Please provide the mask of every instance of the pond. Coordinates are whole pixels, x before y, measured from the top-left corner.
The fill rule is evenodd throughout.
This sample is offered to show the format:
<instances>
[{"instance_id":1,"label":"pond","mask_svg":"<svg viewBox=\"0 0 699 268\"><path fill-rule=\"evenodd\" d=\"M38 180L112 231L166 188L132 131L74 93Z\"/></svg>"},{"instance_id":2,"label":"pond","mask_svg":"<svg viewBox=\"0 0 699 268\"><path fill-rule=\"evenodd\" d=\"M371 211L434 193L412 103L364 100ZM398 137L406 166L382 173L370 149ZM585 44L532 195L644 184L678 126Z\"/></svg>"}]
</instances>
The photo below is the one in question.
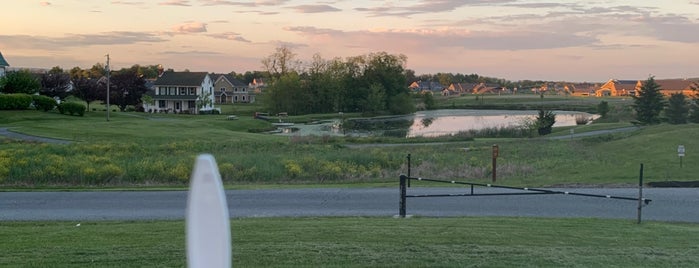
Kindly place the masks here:
<instances>
[{"instance_id":1,"label":"pond","mask_svg":"<svg viewBox=\"0 0 699 268\"><path fill-rule=\"evenodd\" d=\"M329 120L307 124L297 124L290 128L286 128L278 135L295 135L304 136L313 135L322 136L326 135L337 136L359 136L382 135L413 137L423 136L430 137L452 135L465 131L522 127L536 119L538 111L488 110L446 110L421 111L410 115L399 116L366 118L345 120L344 126L341 119ZM590 122L600 116L582 112L560 111L553 111L556 116L554 127L569 126L576 126L580 120Z\"/></svg>"}]
</instances>

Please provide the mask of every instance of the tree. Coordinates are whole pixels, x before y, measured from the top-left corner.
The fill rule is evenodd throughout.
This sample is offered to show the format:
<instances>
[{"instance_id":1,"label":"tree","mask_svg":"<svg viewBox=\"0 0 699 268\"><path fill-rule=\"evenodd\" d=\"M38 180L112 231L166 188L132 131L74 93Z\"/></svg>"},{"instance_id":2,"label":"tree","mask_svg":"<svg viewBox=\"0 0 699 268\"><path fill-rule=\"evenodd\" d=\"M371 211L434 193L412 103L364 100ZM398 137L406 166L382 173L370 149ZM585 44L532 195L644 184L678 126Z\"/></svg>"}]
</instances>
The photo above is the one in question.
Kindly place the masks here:
<instances>
[{"instance_id":1,"label":"tree","mask_svg":"<svg viewBox=\"0 0 699 268\"><path fill-rule=\"evenodd\" d=\"M423 93L422 96L422 100L426 110L432 110L436 109L436 103L433 94L428 92L429 93Z\"/></svg>"},{"instance_id":2,"label":"tree","mask_svg":"<svg viewBox=\"0 0 699 268\"><path fill-rule=\"evenodd\" d=\"M610 109L609 105L607 101L601 101L597 106L597 111L600 115L602 118L606 117Z\"/></svg>"},{"instance_id":3,"label":"tree","mask_svg":"<svg viewBox=\"0 0 699 268\"><path fill-rule=\"evenodd\" d=\"M35 94L40 90L41 85L38 79L27 70L19 70L21 71L8 72L4 76L0 78L0 92L8 94L15 93Z\"/></svg>"},{"instance_id":4,"label":"tree","mask_svg":"<svg viewBox=\"0 0 699 268\"><path fill-rule=\"evenodd\" d=\"M296 55L288 46L284 45L276 48L275 52L270 55L262 60L262 64L274 79L278 79L282 76L290 72L297 70L297 66L301 63L295 60Z\"/></svg>"},{"instance_id":5,"label":"tree","mask_svg":"<svg viewBox=\"0 0 699 268\"><path fill-rule=\"evenodd\" d=\"M62 100L69 95L69 90L71 89L70 80L70 75L64 72L60 67L57 66L52 68L48 73L42 74L41 79L41 88L39 92L42 95L53 97L57 97Z\"/></svg>"},{"instance_id":6,"label":"tree","mask_svg":"<svg viewBox=\"0 0 699 268\"><path fill-rule=\"evenodd\" d=\"M539 110L538 115L536 118L536 123L538 131L538 134L543 136L544 135L550 134L552 131L552 127L555 123L555 115L552 111L548 110L544 110L543 109Z\"/></svg>"},{"instance_id":7,"label":"tree","mask_svg":"<svg viewBox=\"0 0 699 268\"><path fill-rule=\"evenodd\" d=\"M693 93L690 106L691 110L689 116L688 115L688 120L693 123L699 123L699 84L698 82L694 82L691 86L691 88Z\"/></svg>"},{"instance_id":8,"label":"tree","mask_svg":"<svg viewBox=\"0 0 699 268\"><path fill-rule=\"evenodd\" d=\"M660 114L664 108L665 102L662 94L660 91L660 86L655 82L654 77L650 76L643 84L638 95L639 96L633 96L634 100L634 104L633 106L636 112L636 117L640 124L656 124L660 122Z\"/></svg>"},{"instance_id":9,"label":"tree","mask_svg":"<svg viewBox=\"0 0 699 268\"><path fill-rule=\"evenodd\" d=\"M371 85L368 91L368 94L364 102L363 109L365 113L370 114L375 114L381 111L385 111L385 90L381 84L376 83Z\"/></svg>"},{"instance_id":10,"label":"tree","mask_svg":"<svg viewBox=\"0 0 699 268\"><path fill-rule=\"evenodd\" d=\"M111 76L110 83L110 103L118 106L122 112L124 111L128 105L136 105L139 103L142 96L148 89L145 84L145 79L132 69L123 69Z\"/></svg>"},{"instance_id":11,"label":"tree","mask_svg":"<svg viewBox=\"0 0 699 268\"><path fill-rule=\"evenodd\" d=\"M675 93L670 96L668 102L668 106L665 110L665 114L667 118L669 123L674 124L686 124L687 122L689 111L689 106L685 95L681 93Z\"/></svg>"},{"instance_id":12,"label":"tree","mask_svg":"<svg viewBox=\"0 0 699 268\"><path fill-rule=\"evenodd\" d=\"M87 110L90 111L89 106L91 102L102 99L104 98L106 91L106 78L105 83L101 83L101 80L82 76L78 76L71 79L73 85L73 89L71 92L74 96L86 102L87 104Z\"/></svg>"}]
</instances>

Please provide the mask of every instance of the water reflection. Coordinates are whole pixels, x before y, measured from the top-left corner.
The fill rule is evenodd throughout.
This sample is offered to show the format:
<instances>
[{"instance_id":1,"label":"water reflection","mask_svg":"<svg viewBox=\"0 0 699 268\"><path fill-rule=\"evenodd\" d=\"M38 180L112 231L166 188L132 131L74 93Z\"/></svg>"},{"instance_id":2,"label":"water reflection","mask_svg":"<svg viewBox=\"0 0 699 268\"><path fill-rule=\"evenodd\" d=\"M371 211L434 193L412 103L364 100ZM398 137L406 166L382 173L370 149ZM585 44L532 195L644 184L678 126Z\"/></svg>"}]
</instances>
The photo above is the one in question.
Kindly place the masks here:
<instances>
[{"instance_id":1,"label":"water reflection","mask_svg":"<svg viewBox=\"0 0 699 268\"><path fill-rule=\"evenodd\" d=\"M414 115L416 123L411 126L406 137L415 137L419 136L430 137L449 135L453 135L460 132L476 130L508 128L523 127L529 122L536 120L537 111L516 111L494 110L440 110L436 111L429 111L419 112ZM573 126L577 124L576 120L591 121L599 116L581 112L555 111L556 117L556 122L553 127L569 126ZM431 123L424 124L426 120Z\"/></svg>"},{"instance_id":2,"label":"water reflection","mask_svg":"<svg viewBox=\"0 0 699 268\"><path fill-rule=\"evenodd\" d=\"M419 136L430 137L450 135L454 135L460 132L485 130L489 129L512 128L523 127L529 122L535 121L538 111L485 110L437 110L416 112L414 115L386 117L364 118L360 119L330 120L306 125L296 124L293 129L282 131L281 135L296 135L303 136L312 135L321 136L325 135L366 136L370 135L379 136L406 137L415 137ZM576 120L585 119L584 121L592 121L600 116L582 112L554 111L556 115L556 122L553 127L572 126L577 124Z\"/></svg>"}]
</instances>

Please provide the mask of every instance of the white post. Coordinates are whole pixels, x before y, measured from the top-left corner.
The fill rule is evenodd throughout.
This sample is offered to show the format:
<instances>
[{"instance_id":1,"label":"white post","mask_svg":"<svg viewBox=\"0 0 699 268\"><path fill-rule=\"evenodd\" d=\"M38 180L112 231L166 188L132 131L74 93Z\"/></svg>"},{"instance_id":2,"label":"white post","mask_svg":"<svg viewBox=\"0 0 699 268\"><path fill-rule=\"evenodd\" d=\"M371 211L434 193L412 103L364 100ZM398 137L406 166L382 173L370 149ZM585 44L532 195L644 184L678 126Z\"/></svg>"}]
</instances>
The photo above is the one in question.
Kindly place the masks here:
<instances>
[{"instance_id":1,"label":"white post","mask_svg":"<svg viewBox=\"0 0 699 268\"><path fill-rule=\"evenodd\" d=\"M187 207L186 220L187 260L188 267L197 268L201 267L211 268L224 267L228 268L232 266L230 223L227 202L220 174L214 157L208 154L204 154L197 157L192 175Z\"/></svg>"}]
</instances>

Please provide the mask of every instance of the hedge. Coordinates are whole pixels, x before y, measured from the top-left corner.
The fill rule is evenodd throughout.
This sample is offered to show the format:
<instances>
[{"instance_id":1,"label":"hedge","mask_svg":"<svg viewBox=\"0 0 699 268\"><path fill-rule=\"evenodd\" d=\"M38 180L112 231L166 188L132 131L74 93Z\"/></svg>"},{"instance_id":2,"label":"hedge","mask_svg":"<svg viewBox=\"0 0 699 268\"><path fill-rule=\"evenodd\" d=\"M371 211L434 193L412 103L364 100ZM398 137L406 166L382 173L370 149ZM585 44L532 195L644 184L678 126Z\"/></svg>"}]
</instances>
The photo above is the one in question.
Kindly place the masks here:
<instances>
[{"instance_id":1,"label":"hedge","mask_svg":"<svg viewBox=\"0 0 699 268\"><path fill-rule=\"evenodd\" d=\"M86 106L82 104L73 102L64 102L58 105L58 109L61 114L63 114L67 113L71 115L75 115L76 114L80 116L83 116L86 110Z\"/></svg>"},{"instance_id":2,"label":"hedge","mask_svg":"<svg viewBox=\"0 0 699 268\"><path fill-rule=\"evenodd\" d=\"M0 110L21 110L28 109L32 103L32 99L31 95L20 93L16 93L14 94L0 94Z\"/></svg>"},{"instance_id":3,"label":"hedge","mask_svg":"<svg viewBox=\"0 0 699 268\"><path fill-rule=\"evenodd\" d=\"M53 110L57 105L56 101L52 98L47 96L39 95L32 95L34 106L37 110L48 111Z\"/></svg>"}]
</instances>

